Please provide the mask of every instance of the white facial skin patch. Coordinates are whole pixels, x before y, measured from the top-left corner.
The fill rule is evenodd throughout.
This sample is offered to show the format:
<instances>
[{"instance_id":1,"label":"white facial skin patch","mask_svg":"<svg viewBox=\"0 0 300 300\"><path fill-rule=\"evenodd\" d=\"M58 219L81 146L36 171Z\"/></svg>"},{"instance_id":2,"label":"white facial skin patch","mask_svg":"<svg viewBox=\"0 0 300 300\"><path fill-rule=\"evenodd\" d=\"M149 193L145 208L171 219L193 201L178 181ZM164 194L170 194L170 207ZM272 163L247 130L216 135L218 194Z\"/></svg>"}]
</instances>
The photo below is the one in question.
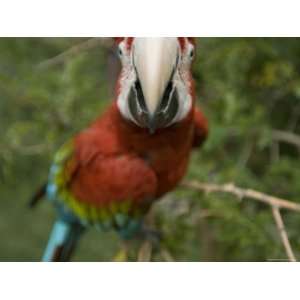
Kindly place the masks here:
<instances>
[{"instance_id":1,"label":"white facial skin patch","mask_svg":"<svg viewBox=\"0 0 300 300\"><path fill-rule=\"evenodd\" d=\"M120 80L120 92L117 99L117 104L122 115L127 119L131 120L139 126L138 121L131 115L128 98L131 90L137 80L139 80L146 105L150 115L154 114L160 103L167 86L171 79L178 95L178 112L168 126L172 124L180 121L186 117L192 106L192 97L190 93L190 70L191 62L193 58L194 47L186 38L186 46L183 51L179 44L178 38L163 38L135 38L129 50L126 44L126 39L119 44L120 57L122 64L122 72Z\"/></svg>"}]
</instances>

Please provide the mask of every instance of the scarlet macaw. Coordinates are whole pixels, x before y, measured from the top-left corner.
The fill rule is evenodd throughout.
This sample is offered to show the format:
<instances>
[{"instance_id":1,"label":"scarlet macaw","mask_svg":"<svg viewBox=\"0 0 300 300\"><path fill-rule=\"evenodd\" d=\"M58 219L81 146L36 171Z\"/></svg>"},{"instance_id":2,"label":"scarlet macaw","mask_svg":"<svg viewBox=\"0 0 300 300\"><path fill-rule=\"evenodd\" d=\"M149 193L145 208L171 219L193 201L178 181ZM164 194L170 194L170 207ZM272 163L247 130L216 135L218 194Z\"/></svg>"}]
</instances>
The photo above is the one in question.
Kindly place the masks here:
<instances>
[{"instance_id":1,"label":"scarlet macaw","mask_svg":"<svg viewBox=\"0 0 300 300\"><path fill-rule=\"evenodd\" d=\"M122 68L116 88L116 99L102 116L101 116L89 127L64 144L56 154L50 170L48 183L45 188L46 195L55 205L58 215L43 257L43 261L63 261L68 260L82 232L89 226L105 229L114 228L124 240L129 239L135 236L142 228L143 218L153 202L176 187L186 172L192 147L200 146L207 136L208 130L207 122L201 111L195 107L195 97L194 84L191 72L191 66L195 51L194 38L116 38Z\"/></svg>"}]
</instances>

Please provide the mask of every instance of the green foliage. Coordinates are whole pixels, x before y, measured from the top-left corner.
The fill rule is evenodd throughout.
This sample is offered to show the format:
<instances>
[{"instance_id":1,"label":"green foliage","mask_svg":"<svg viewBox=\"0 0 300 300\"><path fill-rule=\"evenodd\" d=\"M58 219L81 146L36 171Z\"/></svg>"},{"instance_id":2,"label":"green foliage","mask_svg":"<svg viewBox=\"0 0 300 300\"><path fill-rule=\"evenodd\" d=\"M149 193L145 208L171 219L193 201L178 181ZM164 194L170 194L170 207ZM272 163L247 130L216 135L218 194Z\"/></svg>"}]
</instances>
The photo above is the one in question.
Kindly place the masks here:
<instances>
[{"instance_id":1,"label":"green foliage","mask_svg":"<svg viewBox=\"0 0 300 300\"><path fill-rule=\"evenodd\" d=\"M91 122L109 103L112 98L111 83L108 79L109 69L108 50L98 48L81 53L66 60L61 64L43 69L37 69L38 63L56 55L78 43L82 39L56 38L22 39L0 39L0 126L1 130L0 145L0 260L38 260L42 254L54 217L53 207L45 201L36 211L29 211L26 207L26 201L40 184L46 179L50 162L56 149L69 137ZM299 120L300 114L300 43L298 39L278 38L203 38L198 41L197 59L194 68L199 102L210 122L210 136L203 148L194 152L187 178L218 183L233 182L242 187L255 189L294 201L299 203L300 183L299 152L295 146L275 141L272 134L273 128L300 134ZM155 222L164 232L164 244L177 260L261 261L286 258L277 233L270 209L265 205L248 200L239 201L231 196L220 194L204 194L180 188L155 205ZM110 260L118 247L118 239L114 233L98 233L92 229L84 239L76 256L75 260ZM299 257L300 236L297 231L300 226L300 215L293 212L285 212L283 215L291 241ZM154 260L162 259L157 253Z\"/></svg>"}]
</instances>

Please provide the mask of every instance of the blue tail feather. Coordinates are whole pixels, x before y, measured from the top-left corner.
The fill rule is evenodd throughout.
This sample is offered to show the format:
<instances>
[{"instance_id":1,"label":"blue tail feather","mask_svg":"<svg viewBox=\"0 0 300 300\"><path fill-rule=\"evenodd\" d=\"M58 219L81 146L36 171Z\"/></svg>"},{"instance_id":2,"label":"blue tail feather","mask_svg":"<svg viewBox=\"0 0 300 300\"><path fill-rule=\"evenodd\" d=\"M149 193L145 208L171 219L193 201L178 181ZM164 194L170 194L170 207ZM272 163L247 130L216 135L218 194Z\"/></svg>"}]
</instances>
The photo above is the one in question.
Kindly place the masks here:
<instances>
[{"instance_id":1,"label":"blue tail feather","mask_svg":"<svg viewBox=\"0 0 300 300\"><path fill-rule=\"evenodd\" d=\"M56 221L54 225L46 248L43 256L41 260L45 262L56 261L67 261L69 260L76 245L80 237L84 230L83 226L76 222L68 222L70 221L60 219Z\"/></svg>"}]
</instances>

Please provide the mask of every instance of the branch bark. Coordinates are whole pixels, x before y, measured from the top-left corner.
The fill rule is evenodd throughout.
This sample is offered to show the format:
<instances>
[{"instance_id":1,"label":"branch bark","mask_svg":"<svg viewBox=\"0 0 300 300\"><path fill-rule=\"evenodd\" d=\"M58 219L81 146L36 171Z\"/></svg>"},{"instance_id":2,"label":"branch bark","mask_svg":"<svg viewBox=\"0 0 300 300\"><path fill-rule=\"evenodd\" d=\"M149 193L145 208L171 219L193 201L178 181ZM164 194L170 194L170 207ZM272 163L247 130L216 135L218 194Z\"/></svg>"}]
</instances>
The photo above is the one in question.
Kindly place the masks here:
<instances>
[{"instance_id":1,"label":"branch bark","mask_svg":"<svg viewBox=\"0 0 300 300\"><path fill-rule=\"evenodd\" d=\"M196 181L186 181L181 184L182 187L191 188L200 191L208 193L215 192L219 192L231 194L239 198L239 199L248 198L273 206L286 209L295 211L300 212L300 204L296 203L283 199L269 195L250 189L243 189L236 186L232 183L221 184L221 185L210 183L204 183Z\"/></svg>"},{"instance_id":2,"label":"branch bark","mask_svg":"<svg viewBox=\"0 0 300 300\"><path fill-rule=\"evenodd\" d=\"M236 186L232 183L223 184L219 185L211 183L204 183L196 181L186 181L181 184L181 186L188 188L194 189L199 191L208 193L215 192L221 192L231 194L239 198L240 199L247 198L262 202L270 206L272 210L273 215L277 228L279 234L287 256L290 262L296 262L296 258L293 252L287 233L285 229L284 223L280 213L280 208L300 212L300 205L296 203L283 199L269 195L250 189L243 189Z\"/></svg>"},{"instance_id":3,"label":"branch bark","mask_svg":"<svg viewBox=\"0 0 300 300\"><path fill-rule=\"evenodd\" d=\"M150 241L146 240L147 241L144 241L139 250L138 253L137 261L140 262L149 262L151 261L152 253L152 245Z\"/></svg>"},{"instance_id":4,"label":"branch bark","mask_svg":"<svg viewBox=\"0 0 300 300\"><path fill-rule=\"evenodd\" d=\"M161 256L165 262L174 262L175 260L171 254L166 248L162 248L160 252Z\"/></svg>"},{"instance_id":5,"label":"branch bark","mask_svg":"<svg viewBox=\"0 0 300 300\"><path fill-rule=\"evenodd\" d=\"M278 232L281 238L282 243L286 252L288 258L290 262L296 262L296 259L291 246L290 242L288 238L287 232L286 232L283 220L279 210L278 207L273 206L272 209L273 216L278 230Z\"/></svg>"},{"instance_id":6,"label":"branch bark","mask_svg":"<svg viewBox=\"0 0 300 300\"><path fill-rule=\"evenodd\" d=\"M299 149L300 149L300 137L296 134L291 132L279 130L272 130L272 138L275 140L279 142L283 142L288 143L294 145Z\"/></svg>"}]
</instances>

